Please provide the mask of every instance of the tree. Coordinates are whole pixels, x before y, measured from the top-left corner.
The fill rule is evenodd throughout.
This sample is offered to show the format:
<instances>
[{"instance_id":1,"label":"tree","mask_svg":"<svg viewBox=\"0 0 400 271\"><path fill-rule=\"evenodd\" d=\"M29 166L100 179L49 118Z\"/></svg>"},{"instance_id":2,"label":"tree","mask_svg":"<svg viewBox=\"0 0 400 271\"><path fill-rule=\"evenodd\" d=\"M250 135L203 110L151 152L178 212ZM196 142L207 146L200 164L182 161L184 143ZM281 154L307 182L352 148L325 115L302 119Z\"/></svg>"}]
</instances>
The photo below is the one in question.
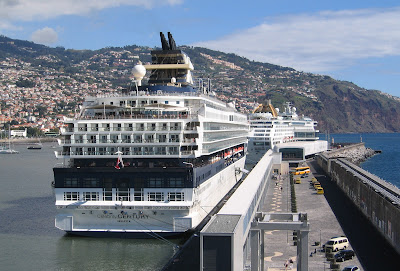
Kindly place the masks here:
<instances>
[{"instance_id":1,"label":"tree","mask_svg":"<svg viewBox=\"0 0 400 271\"><path fill-rule=\"evenodd\" d=\"M17 87L30 88L34 87L36 85L35 82L33 82L29 80L19 79L20 80L16 81L16 85Z\"/></svg>"},{"instance_id":2,"label":"tree","mask_svg":"<svg viewBox=\"0 0 400 271\"><path fill-rule=\"evenodd\" d=\"M35 127L27 127L27 136L30 137L38 137L43 136L43 133L39 128Z\"/></svg>"},{"instance_id":3,"label":"tree","mask_svg":"<svg viewBox=\"0 0 400 271\"><path fill-rule=\"evenodd\" d=\"M39 113L39 116L44 117L45 117L47 112L47 108L43 106L38 106L36 107Z\"/></svg>"}]
</instances>

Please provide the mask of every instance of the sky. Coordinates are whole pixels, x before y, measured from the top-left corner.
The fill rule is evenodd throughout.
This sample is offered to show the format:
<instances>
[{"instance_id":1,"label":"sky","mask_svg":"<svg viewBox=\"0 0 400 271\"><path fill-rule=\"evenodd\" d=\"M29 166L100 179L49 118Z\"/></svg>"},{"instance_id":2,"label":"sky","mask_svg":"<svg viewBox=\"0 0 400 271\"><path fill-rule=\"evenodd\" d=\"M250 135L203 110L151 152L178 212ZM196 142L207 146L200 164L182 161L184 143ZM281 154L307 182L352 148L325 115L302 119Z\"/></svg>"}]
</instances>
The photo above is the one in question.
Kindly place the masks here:
<instances>
[{"instance_id":1,"label":"sky","mask_svg":"<svg viewBox=\"0 0 400 271\"><path fill-rule=\"evenodd\" d=\"M293 68L300 71L331 76L335 79L349 81L367 89L376 89L400 98L400 2L393 0L301 0L249 0L245 1L233 0L76 0L0 0L0 34L11 38L31 41L53 47L60 46L70 49L98 49L110 46L122 47L128 45L151 46L160 46L159 32L171 32L178 46L183 45L199 46L228 53L234 53L252 60Z\"/></svg>"}]
</instances>

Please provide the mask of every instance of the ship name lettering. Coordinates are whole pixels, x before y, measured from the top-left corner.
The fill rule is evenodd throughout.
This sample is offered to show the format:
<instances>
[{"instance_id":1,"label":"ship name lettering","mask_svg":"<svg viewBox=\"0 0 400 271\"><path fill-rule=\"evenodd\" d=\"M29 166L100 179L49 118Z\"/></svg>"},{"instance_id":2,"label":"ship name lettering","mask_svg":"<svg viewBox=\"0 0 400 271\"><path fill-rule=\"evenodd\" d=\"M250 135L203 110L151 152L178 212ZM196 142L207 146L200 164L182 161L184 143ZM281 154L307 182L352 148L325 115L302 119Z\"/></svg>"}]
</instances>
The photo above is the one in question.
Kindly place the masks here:
<instances>
[{"instance_id":1,"label":"ship name lettering","mask_svg":"<svg viewBox=\"0 0 400 271\"><path fill-rule=\"evenodd\" d=\"M149 217L148 215L140 214L125 215L121 214L117 215L103 214L99 214L98 213L97 218L103 218L120 219L149 219Z\"/></svg>"}]
</instances>

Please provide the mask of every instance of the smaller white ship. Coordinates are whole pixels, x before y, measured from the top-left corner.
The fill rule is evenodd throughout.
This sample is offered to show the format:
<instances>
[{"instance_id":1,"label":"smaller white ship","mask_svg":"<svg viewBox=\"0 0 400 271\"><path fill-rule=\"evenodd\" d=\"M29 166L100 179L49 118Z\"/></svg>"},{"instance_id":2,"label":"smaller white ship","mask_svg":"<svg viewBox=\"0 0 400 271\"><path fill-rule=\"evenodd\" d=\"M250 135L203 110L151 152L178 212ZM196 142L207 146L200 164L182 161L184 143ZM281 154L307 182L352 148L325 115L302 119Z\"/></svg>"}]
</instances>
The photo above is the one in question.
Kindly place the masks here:
<instances>
[{"instance_id":1,"label":"smaller white ship","mask_svg":"<svg viewBox=\"0 0 400 271\"><path fill-rule=\"evenodd\" d=\"M319 131L316 128L317 122L308 117L297 115L297 109L289 102L285 103L284 111L280 112L279 108L274 108L269 99L267 104L260 104L249 116L250 130L247 161L251 164L257 163L262 156L270 149L274 149L275 146L282 143L297 141L315 141L319 139L318 134Z\"/></svg>"}]
</instances>

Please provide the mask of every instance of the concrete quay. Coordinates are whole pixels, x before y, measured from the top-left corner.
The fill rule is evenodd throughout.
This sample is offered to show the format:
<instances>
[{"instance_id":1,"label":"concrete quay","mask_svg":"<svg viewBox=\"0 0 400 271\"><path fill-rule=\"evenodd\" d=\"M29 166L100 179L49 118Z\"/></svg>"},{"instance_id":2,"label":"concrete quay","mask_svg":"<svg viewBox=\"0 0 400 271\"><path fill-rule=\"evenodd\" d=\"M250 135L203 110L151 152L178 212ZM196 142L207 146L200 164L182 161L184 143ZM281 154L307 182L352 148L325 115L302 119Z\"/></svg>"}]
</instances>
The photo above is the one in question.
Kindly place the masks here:
<instances>
[{"instance_id":1,"label":"concrete quay","mask_svg":"<svg viewBox=\"0 0 400 271\"><path fill-rule=\"evenodd\" d=\"M331 270L330 263L325 256L325 252L322 251L322 245L335 236L343 236L345 235L336 217L328 203L324 195L318 195L310 183L312 176L318 179L325 178L325 175L315 174L314 176L315 171L312 167L312 172L307 178L301 178L301 184L295 184L295 189L297 208L297 212L307 214L310 225L308 266L310 271ZM279 270L296 270L297 249L294 243L294 238L293 231L282 231L274 230L266 232L264 236L265 240L264 251L265 249L264 262L265 270L272 271ZM290 177L287 175L279 178L275 181L270 182L267 191L267 195L264 204L261 208L262 212L278 213L281 212L291 212L291 206ZM346 266L356 265L362 270L364 270L356 255L353 259L338 263L341 267L337 270L341 270ZM293 264L286 269L284 265L289 259L293 259ZM350 249L352 249L350 242Z\"/></svg>"}]
</instances>

